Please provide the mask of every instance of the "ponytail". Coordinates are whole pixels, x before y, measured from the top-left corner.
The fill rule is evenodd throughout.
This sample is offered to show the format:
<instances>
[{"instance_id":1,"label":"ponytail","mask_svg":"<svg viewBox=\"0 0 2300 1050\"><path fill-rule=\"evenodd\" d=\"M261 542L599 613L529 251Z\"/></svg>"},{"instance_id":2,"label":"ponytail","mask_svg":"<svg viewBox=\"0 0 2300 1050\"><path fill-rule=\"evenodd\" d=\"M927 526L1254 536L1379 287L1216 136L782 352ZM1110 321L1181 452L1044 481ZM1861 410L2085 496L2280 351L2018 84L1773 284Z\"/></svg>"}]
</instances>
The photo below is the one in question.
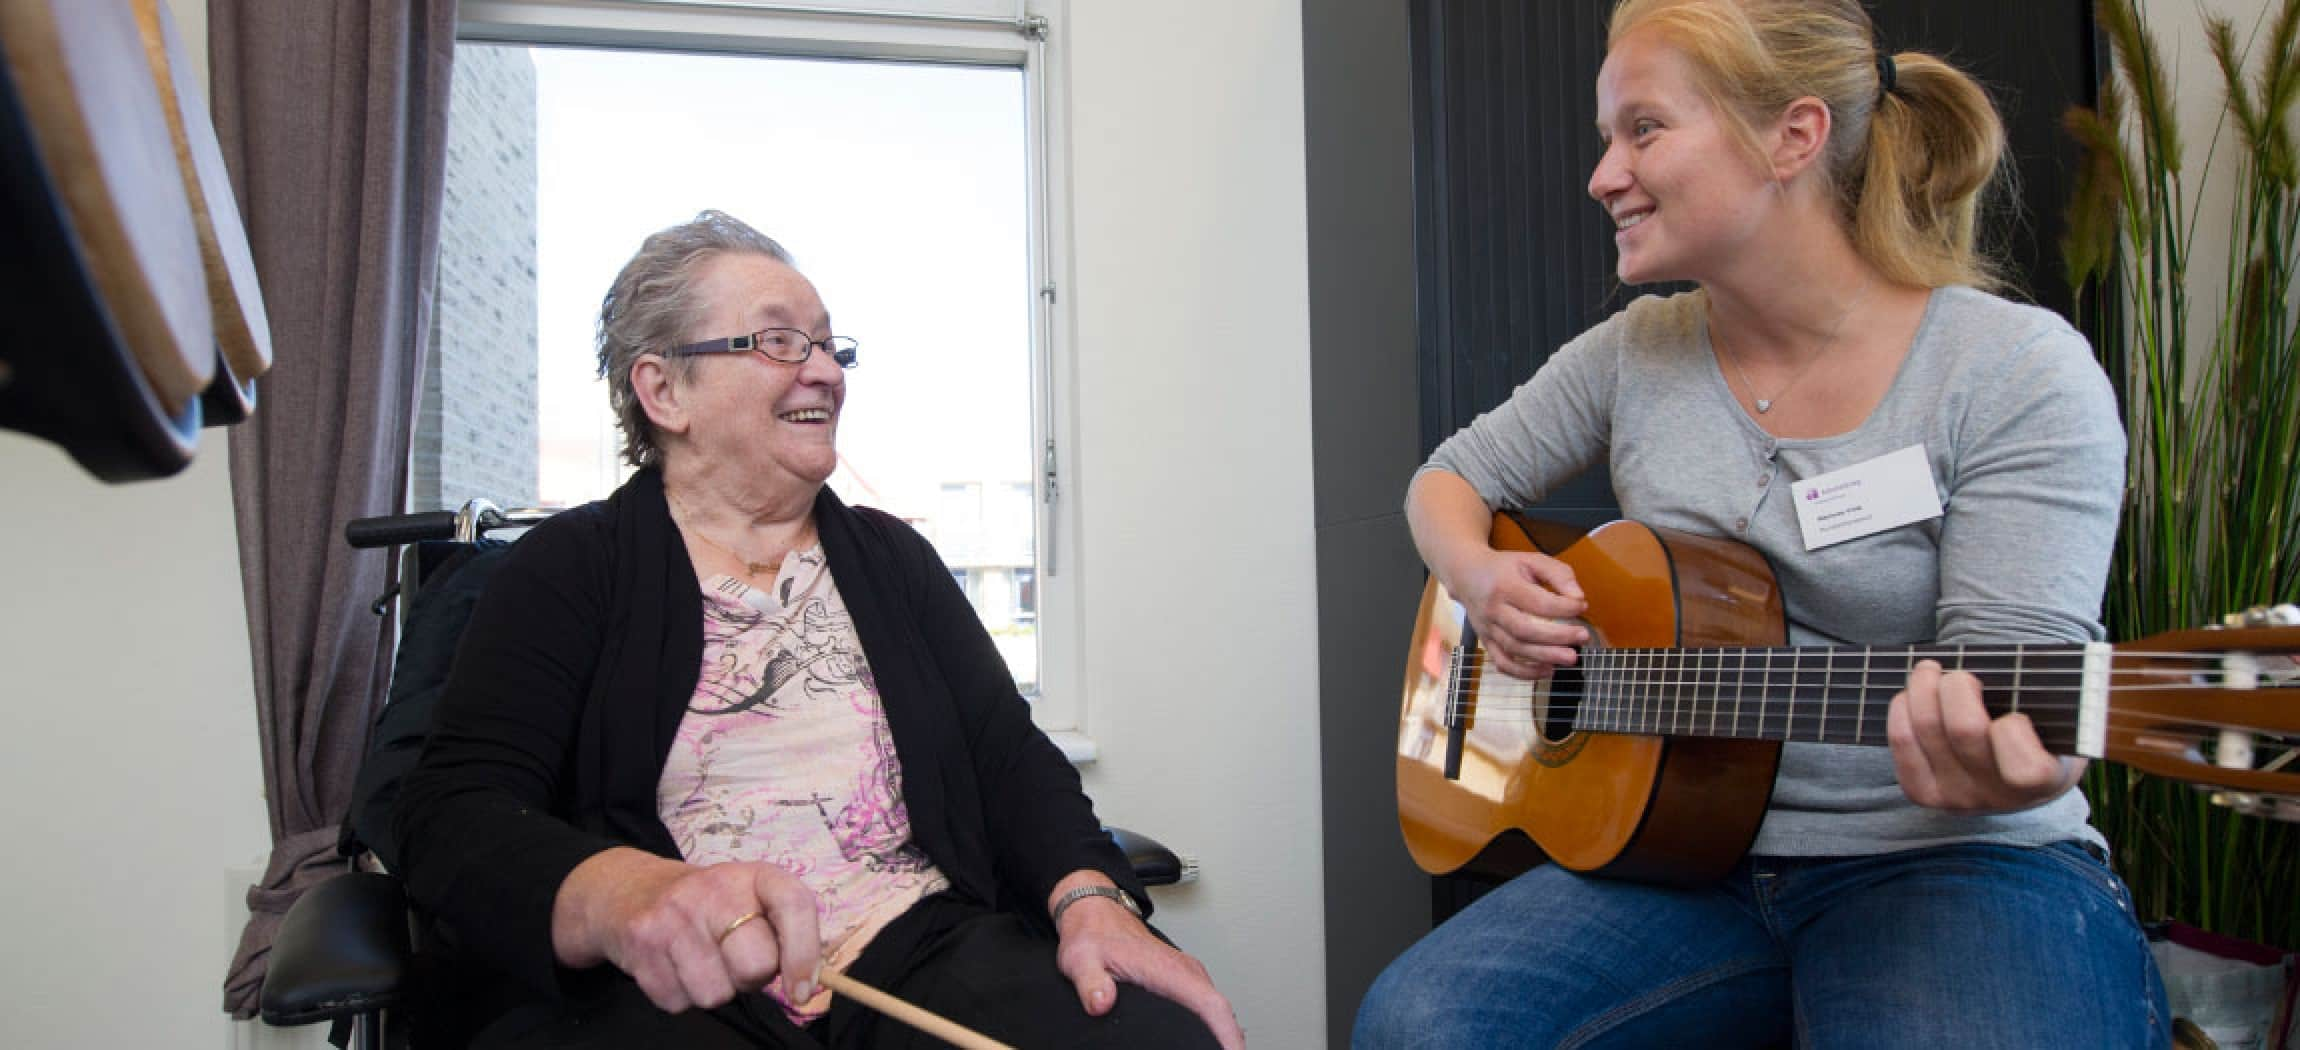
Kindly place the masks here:
<instances>
[{"instance_id":1,"label":"ponytail","mask_svg":"<svg viewBox=\"0 0 2300 1050\"><path fill-rule=\"evenodd\" d=\"M1982 195L2003 168L2005 137L2001 121L1984 90L1967 75L1930 54L1907 52L1883 58L1878 65L1893 72L1893 87L1881 93L1870 119L1859 172L1841 184L1841 198L1849 205L1855 248L1889 279L1928 287L1960 283L1992 290L2002 284L1994 262L1978 251L1976 236Z\"/></svg>"}]
</instances>

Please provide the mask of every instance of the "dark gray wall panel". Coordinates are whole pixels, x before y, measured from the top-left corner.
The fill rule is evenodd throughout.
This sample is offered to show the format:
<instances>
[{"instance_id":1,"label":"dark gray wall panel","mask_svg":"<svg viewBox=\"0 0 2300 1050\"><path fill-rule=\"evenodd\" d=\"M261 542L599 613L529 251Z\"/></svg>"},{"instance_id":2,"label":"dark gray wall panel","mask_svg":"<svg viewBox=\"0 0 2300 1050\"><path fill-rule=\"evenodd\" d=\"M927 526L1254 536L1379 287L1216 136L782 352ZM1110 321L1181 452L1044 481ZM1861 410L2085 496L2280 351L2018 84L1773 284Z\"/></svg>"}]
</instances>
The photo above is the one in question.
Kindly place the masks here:
<instances>
[{"instance_id":1,"label":"dark gray wall panel","mask_svg":"<svg viewBox=\"0 0 2300 1050\"><path fill-rule=\"evenodd\" d=\"M1319 531L1320 641L1326 963L1330 1045L1345 1046L1349 1023L1365 991L1380 970L1430 928L1430 880L1409 861L1399 829L1393 777L1397 720L1405 652L1424 575L1406 534L1401 514L1324 527Z\"/></svg>"},{"instance_id":2,"label":"dark gray wall panel","mask_svg":"<svg viewBox=\"0 0 2300 1050\"><path fill-rule=\"evenodd\" d=\"M1303 11L1313 439L1318 588L1325 963L1329 1043L1346 1047L1354 1011L1373 976L1428 927L1428 883L1406 858L1397 827L1391 769L1402 655L1423 573L1402 524L1404 485L1421 458L1417 433L1413 161L1405 0L1305 0Z\"/></svg>"},{"instance_id":3,"label":"dark gray wall panel","mask_svg":"<svg viewBox=\"0 0 2300 1050\"><path fill-rule=\"evenodd\" d=\"M1316 0L1305 5L1306 187L1309 233L1316 522L1321 526L1399 511L1405 483L1422 459L1414 442L1416 410L1413 174L1404 5L1402 0Z\"/></svg>"}]
</instances>

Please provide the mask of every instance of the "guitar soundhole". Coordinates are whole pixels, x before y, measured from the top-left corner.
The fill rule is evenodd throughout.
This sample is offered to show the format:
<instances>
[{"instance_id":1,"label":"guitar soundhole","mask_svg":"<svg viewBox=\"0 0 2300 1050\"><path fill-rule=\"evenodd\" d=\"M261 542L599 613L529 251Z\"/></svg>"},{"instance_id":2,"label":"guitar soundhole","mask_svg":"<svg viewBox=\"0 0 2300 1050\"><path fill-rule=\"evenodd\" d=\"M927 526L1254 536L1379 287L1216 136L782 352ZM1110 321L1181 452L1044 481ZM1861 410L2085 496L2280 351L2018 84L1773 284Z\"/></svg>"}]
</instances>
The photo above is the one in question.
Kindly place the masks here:
<instances>
[{"instance_id":1,"label":"guitar soundhole","mask_svg":"<svg viewBox=\"0 0 2300 1050\"><path fill-rule=\"evenodd\" d=\"M1576 668L1558 668L1553 674L1546 702L1541 705L1537 717L1537 726L1541 738L1548 741L1560 741L1574 732L1574 717L1578 710L1583 681L1582 671Z\"/></svg>"},{"instance_id":2,"label":"guitar soundhole","mask_svg":"<svg viewBox=\"0 0 2300 1050\"><path fill-rule=\"evenodd\" d=\"M1562 741L1576 732L1576 716L1590 679L1583 669L1591 655L1601 649L1595 630L1591 628L1592 640L1581 651L1581 662L1571 667L1560 667L1554 670L1545 688L1540 691L1535 707L1535 724L1540 739L1551 742Z\"/></svg>"}]
</instances>

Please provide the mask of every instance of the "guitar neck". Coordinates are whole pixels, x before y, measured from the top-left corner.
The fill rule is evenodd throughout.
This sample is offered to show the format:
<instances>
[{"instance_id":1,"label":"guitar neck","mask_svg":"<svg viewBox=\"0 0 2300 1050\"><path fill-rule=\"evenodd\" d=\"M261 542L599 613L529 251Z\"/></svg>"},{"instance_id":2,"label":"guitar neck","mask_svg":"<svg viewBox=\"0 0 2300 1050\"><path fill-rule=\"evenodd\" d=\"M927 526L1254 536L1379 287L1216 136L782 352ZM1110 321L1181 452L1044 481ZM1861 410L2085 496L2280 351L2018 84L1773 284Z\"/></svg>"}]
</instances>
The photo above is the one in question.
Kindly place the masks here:
<instances>
[{"instance_id":1,"label":"guitar neck","mask_svg":"<svg viewBox=\"0 0 2300 1050\"><path fill-rule=\"evenodd\" d=\"M2087 730L2105 719L2104 684L2086 690L2088 661L2104 668L2107 648L2073 644L1969 646L1610 649L1585 652L1580 666L1551 687L1552 695L1578 694L1573 726L1584 731L1886 746L1888 706L1918 660L1934 659L1946 669L1973 672L1983 683L1984 702L1993 716L2016 712L2030 716L2046 749L2058 754L2094 753Z\"/></svg>"}]
</instances>

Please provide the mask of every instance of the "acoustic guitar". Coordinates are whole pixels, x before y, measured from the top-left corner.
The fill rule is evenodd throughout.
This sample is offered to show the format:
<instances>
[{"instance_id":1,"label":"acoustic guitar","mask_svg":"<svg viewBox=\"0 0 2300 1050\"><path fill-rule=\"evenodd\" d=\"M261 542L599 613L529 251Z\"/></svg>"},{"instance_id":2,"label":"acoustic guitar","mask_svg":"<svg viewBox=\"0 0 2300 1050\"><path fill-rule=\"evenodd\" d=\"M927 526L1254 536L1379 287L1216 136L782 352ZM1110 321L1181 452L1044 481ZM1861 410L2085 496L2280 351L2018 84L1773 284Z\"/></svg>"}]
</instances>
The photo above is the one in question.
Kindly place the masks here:
<instances>
[{"instance_id":1,"label":"acoustic guitar","mask_svg":"<svg viewBox=\"0 0 2300 1050\"><path fill-rule=\"evenodd\" d=\"M1767 809L1782 742L1886 746L1886 709L1916 662L1926 657L1979 675L1991 713L2025 712L2047 748L2058 754L2113 759L2153 774L2262 795L2300 795L2300 769L2250 768L2253 737L2300 733L2300 626L2241 626L2168 632L2130 643L1788 648L1782 598L1765 557L1743 544L1620 520L1585 533L1499 514L1491 538L1496 549L1545 552L1572 567L1589 603L1583 622L1592 635L1577 664L1538 682L1515 679L1490 668L1461 608L1433 578L1422 596L1407 663L1396 752L1401 829L1416 864L1435 875L1465 868L1514 872L1546 858L1578 872L1688 886L1720 878L1747 850Z\"/></svg>"}]
</instances>

